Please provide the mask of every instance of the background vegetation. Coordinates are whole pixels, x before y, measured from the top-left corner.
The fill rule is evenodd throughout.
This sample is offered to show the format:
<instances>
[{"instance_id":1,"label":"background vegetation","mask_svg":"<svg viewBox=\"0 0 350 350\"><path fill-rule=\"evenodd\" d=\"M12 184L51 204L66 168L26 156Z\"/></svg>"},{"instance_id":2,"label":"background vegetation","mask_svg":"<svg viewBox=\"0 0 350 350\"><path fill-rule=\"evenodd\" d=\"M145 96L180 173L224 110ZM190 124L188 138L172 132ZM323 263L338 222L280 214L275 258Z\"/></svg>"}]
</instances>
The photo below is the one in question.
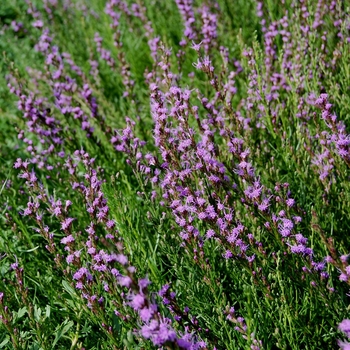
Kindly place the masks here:
<instances>
[{"instance_id":1,"label":"background vegetation","mask_svg":"<svg viewBox=\"0 0 350 350\"><path fill-rule=\"evenodd\" d=\"M331 349L350 346L343 339L350 335L348 290L350 281L349 252L350 194L349 190L350 140L348 135L350 116L350 3L346 1L167 0L107 1L81 0L2 0L0 6L0 219L0 349Z\"/></svg>"}]
</instances>

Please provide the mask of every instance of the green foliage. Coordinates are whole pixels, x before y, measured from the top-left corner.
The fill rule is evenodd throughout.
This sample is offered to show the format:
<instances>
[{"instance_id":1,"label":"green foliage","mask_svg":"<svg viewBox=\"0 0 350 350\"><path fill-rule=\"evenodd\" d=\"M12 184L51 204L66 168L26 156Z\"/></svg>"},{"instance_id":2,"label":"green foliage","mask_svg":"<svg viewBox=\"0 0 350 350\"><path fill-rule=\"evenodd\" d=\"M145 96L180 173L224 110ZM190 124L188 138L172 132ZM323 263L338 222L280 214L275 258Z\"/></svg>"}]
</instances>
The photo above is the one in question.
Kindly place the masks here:
<instances>
[{"instance_id":1,"label":"green foliage","mask_svg":"<svg viewBox=\"0 0 350 350\"><path fill-rule=\"evenodd\" d=\"M5 322L0 323L0 349L153 349L157 347L140 335L141 320L120 295L121 289L104 293L103 276L96 273L96 292L105 296L105 305L98 311L88 307L72 276L77 267L65 263L66 251L60 242L66 235L59 220L50 212L48 203L41 202L45 223L54 235L58 255L49 251L47 242L34 219L22 214L37 193L26 185L13 165L17 158L26 159L33 156L28 139L42 151L39 135L29 132L27 121L18 107L18 98L11 93L7 84L14 81L25 91L43 100L53 108L49 113L59 121L65 143L64 158L54 154L46 156L54 170L31 164L48 198L72 201L69 216L76 218L72 225L75 239L81 245L82 259L86 257L86 229L92 220L86 209L83 195L72 191L73 177L64 166L65 159L82 148L95 158L95 165L104 181L102 190L127 255L139 278L148 277L152 283L149 287L150 298L159 304L159 313L174 320L174 316L156 294L167 283L175 293L178 310L190 309L180 322L173 322L174 328L181 336L187 327L206 343L208 349L299 349L337 348L338 323L349 316L348 301L348 282L340 281L339 276L348 265L340 258L350 250L348 233L350 209L349 165L331 146L332 170L324 180L313 160L327 149L321 141L325 132L332 132L314 104L304 102L313 94L316 98L323 92L327 92L333 105L331 109L349 132L350 109L349 84L350 80L348 30L349 23L345 21L338 27L333 26L333 14L324 14L322 28L326 33L326 41L317 27L306 39L301 26L312 25L317 9L316 2L308 5L310 17L303 19L296 1L264 2L262 19L256 13L257 1L193 1L197 10L204 4L218 17L217 36L208 53L221 87L229 83L229 71L238 71L238 61L243 69L234 76L236 92L217 109L225 112L225 126L250 149L250 160L266 193L281 200L271 204L271 212L303 217L298 229L307 239L316 261L321 262L329 255L335 260L324 267L330 278L323 278L313 270L310 261L302 254L293 254L278 230L278 224L269 230L264 224L272 219L242 199L249 182L237 174L236 168L239 161L227 149L227 141L215 128L213 135L217 156L236 185L235 189L212 185L199 171L182 183L184 187L201 189L211 205L231 191L225 204L233 209L237 222L241 222L262 246L250 244L249 250L257 259L249 264L238 255L231 259L223 258L226 247L222 239L204 239L201 248L195 239L184 245L172 210L159 188L137 168L136 154L117 152L111 143L111 138L122 131L127 117L136 122L133 132L137 138L147 141L144 153L151 153L162 159L154 138L149 82L156 82L166 90L167 82L159 63L168 63L179 87L192 90L190 104L197 107L202 120L211 118L201 99L214 100L217 93L207 74L194 68L198 58L190 43L180 46L185 26L175 1L146 0L136 1L153 27L152 37L160 40L157 61L153 60L147 32L142 16L132 16L120 11L119 30L121 46L115 46L110 16L105 13L105 1L57 1L56 7L48 1L1 0L0 9L0 253L0 294L0 314ZM34 27L29 7L38 12L60 53L69 53L72 60L82 71L81 76L64 62L64 74L76 81L77 89L71 93L72 103L87 114L95 132L88 138L74 114L61 113L54 95L53 66L47 63L45 55L35 50L43 29ZM290 54L287 61L294 67L288 71L285 60L286 41L279 33L273 41L274 53L270 67L261 19L268 24L281 19L284 15L289 16ZM277 99L269 99L274 86L270 69L285 78L288 89L280 89ZM93 117L91 105L81 94L84 84L88 84L98 104L98 113ZM98 53L95 32L103 38L102 47L109 51L115 62L113 68ZM193 138L199 141L202 130L191 112L188 123L195 132ZM350 9L348 1L337 1L338 16ZM203 238L211 224L204 221L195 224ZM134 84L126 96L125 68ZM115 314L117 306L130 317L126 321ZM296 205L290 208L283 204L288 197L295 198ZM79 164L76 177L83 178L86 170ZM23 278L19 279L14 263L23 268ZM98 73L93 75L91 61L98 61ZM230 59L225 63L221 46L226 47ZM249 120L249 127L243 127L238 115ZM24 25L17 32L12 28L12 21ZM195 15L198 27L203 26L198 10ZM99 225L96 233L102 238L105 232ZM236 319L244 316L245 330ZM228 317L231 306L235 308L235 317ZM24 129L26 141L17 135ZM295 12L285 12L293 4ZM167 47L173 49L170 55L165 54ZM170 127L178 127L174 119ZM167 344L163 348L178 348Z\"/></svg>"}]
</instances>

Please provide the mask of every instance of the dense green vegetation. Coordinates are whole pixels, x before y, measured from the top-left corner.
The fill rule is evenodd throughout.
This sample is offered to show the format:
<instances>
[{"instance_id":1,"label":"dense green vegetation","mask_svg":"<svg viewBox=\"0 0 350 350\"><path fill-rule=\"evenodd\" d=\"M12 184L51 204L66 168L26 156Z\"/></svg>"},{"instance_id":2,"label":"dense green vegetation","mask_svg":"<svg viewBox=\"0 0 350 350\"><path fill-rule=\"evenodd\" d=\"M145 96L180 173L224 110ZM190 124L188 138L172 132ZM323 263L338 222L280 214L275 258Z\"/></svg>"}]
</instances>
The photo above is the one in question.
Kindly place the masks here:
<instances>
[{"instance_id":1,"label":"dense green vegetation","mask_svg":"<svg viewBox=\"0 0 350 350\"><path fill-rule=\"evenodd\" d=\"M322 349L349 348L349 296L350 138L348 134L350 125L350 1L160 0L2 0L0 4L0 276L0 349Z\"/></svg>"}]
</instances>

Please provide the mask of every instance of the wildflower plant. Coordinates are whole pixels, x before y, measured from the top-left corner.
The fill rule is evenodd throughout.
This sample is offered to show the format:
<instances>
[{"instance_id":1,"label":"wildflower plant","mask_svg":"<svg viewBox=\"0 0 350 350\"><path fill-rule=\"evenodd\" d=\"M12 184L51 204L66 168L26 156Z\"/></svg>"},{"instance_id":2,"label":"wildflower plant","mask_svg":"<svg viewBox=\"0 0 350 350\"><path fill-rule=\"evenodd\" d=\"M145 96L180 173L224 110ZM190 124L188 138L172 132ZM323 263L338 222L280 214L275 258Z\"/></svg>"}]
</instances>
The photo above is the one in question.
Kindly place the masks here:
<instances>
[{"instance_id":1,"label":"wildflower plant","mask_svg":"<svg viewBox=\"0 0 350 350\"><path fill-rule=\"evenodd\" d=\"M350 3L346 1L196 1L188 0L150 1L4 0L0 7L0 47L2 51L0 89L1 220L0 249L0 348L14 349L281 349L348 348L349 322L350 246L348 236L350 201L349 174L350 156L349 115Z\"/></svg>"}]
</instances>

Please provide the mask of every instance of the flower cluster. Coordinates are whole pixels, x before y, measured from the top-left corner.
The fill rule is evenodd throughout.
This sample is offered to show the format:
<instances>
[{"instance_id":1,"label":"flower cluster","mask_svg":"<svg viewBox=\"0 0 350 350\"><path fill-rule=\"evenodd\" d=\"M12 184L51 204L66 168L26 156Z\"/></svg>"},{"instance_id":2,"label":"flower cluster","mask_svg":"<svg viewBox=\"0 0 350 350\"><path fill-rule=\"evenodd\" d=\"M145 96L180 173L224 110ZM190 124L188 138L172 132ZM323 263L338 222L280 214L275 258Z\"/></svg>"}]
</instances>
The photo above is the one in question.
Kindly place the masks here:
<instances>
[{"instance_id":1,"label":"flower cluster","mask_svg":"<svg viewBox=\"0 0 350 350\"><path fill-rule=\"evenodd\" d=\"M0 129L1 182L0 243L0 269L4 283L0 285L0 325L7 335L0 334L1 345L10 340L15 348L59 346L63 348L143 348L170 349L297 348L336 348L335 324L349 338L347 300L350 272L347 238L350 196L349 177L350 154L348 80L349 18L343 1L308 1L254 2L172 0L154 3L147 0L106 0L105 7L85 2L46 0L37 8L30 0L18 0L20 7L0 15L2 44L7 54L1 69L9 70L6 77L9 93L0 102L4 117ZM23 66L14 41L29 60ZM339 339L338 345L345 350L350 344ZM51 307L58 314L50 318ZM310 324L310 332L305 332L305 324Z\"/></svg>"}]
</instances>

